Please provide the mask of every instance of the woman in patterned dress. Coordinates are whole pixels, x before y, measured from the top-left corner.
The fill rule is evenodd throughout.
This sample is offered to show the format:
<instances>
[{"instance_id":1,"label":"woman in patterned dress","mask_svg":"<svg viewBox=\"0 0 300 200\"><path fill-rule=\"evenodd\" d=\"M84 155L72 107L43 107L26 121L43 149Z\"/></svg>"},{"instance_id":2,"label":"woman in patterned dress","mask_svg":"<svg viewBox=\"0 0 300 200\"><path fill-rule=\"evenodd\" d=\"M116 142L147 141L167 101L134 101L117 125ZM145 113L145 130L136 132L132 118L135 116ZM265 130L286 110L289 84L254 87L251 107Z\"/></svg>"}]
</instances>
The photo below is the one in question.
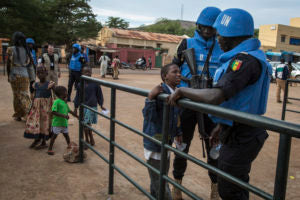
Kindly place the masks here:
<instances>
[{"instance_id":1,"label":"woman in patterned dress","mask_svg":"<svg viewBox=\"0 0 300 200\"><path fill-rule=\"evenodd\" d=\"M14 32L12 41L13 39L14 46L8 48L7 51L8 57L7 64L8 80L11 85L13 93L13 98L14 112L13 116L16 121L21 121L22 117L25 118L30 108L31 102L28 91L30 78L34 80L35 77L30 73L28 66L30 66L30 53L26 45L26 38L24 34L20 32Z\"/></svg>"}]
</instances>

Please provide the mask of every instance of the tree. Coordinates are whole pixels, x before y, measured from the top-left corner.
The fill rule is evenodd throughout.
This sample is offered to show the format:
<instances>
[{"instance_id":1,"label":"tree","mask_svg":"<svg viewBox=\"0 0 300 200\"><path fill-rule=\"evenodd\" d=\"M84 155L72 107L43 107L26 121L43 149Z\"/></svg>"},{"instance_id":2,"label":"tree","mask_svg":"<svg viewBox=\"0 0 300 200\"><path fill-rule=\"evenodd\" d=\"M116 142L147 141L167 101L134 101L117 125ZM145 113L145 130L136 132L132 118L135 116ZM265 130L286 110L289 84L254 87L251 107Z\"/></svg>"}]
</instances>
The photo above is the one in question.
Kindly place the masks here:
<instances>
[{"instance_id":1,"label":"tree","mask_svg":"<svg viewBox=\"0 0 300 200\"><path fill-rule=\"evenodd\" d=\"M259 29L255 29L254 32L254 38L258 38L259 34Z\"/></svg>"},{"instance_id":2,"label":"tree","mask_svg":"<svg viewBox=\"0 0 300 200\"><path fill-rule=\"evenodd\" d=\"M79 41L84 39L93 38L97 36L100 29L102 28L101 23L97 22L96 17L93 13L90 6L88 5L87 0L60 0L58 1L46 0L46 4L48 4L48 8L47 12L50 17L54 23L52 27L52 32L48 34L49 41L53 41L59 44L67 44L68 47L73 43L79 40Z\"/></svg>"},{"instance_id":3,"label":"tree","mask_svg":"<svg viewBox=\"0 0 300 200\"><path fill-rule=\"evenodd\" d=\"M96 19L96 15L94 15L88 3L89 0L21 0L23 1L15 0L9 0L4 3L1 3L0 11L0 15L5 17L0 17L0 31L1 29L0 37L11 37L12 33L16 31L22 31L26 36L34 38L39 45L45 42L50 42L59 45L65 44L69 46L76 41L96 37L99 31L102 27L100 23Z\"/></svg>"},{"instance_id":4,"label":"tree","mask_svg":"<svg viewBox=\"0 0 300 200\"><path fill-rule=\"evenodd\" d=\"M114 28L127 29L129 26L129 22L125 21L125 20L118 17L113 17L111 15L105 23L107 27L108 26L110 28Z\"/></svg>"},{"instance_id":5,"label":"tree","mask_svg":"<svg viewBox=\"0 0 300 200\"><path fill-rule=\"evenodd\" d=\"M28 35L32 35L32 33L36 33L36 35L40 35L43 31L40 23L36 23L33 27L33 23L38 19L46 23L44 16L39 8L40 8L40 1L36 0L24 0L20 1L14 0L10 0L2 4L1 2L0 15L5 17L0 17L0 37L11 37L12 33L16 31L21 31Z\"/></svg>"}]
</instances>

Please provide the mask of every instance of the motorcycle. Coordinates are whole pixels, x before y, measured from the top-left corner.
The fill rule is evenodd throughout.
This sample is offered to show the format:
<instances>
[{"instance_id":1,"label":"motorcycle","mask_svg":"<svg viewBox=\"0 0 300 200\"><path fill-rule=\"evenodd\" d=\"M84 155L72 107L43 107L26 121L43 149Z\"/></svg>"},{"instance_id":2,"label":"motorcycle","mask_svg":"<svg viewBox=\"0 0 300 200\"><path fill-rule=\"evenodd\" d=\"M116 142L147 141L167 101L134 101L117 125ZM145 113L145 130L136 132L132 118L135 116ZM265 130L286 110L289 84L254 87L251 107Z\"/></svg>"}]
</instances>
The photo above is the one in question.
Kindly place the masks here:
<instances>
[{"instance_id":1,"label":"motorcycle","mask_svg":"<svg viewBox=\"0 0 300 200\"><path fill-rule=\"evenodd\" d=\"M113 73L113 68L110 63L107 67L106 74L106 75L110 75L113 76L114 71ZM120 72L118 69L118 74L120 74Z\"/></svg>"},{"instance_id":2,"label":"motorcycle","mask_svg":"<svg viewBox=\"0 0 300 200\"><path fill-rule=\"evenodd\" d=\"M146 70L147 68L146 62L143 62L145 61L141 58L139 58L136 62L131 68L132 70L139 69Z\"/></svg>"},{"instance_id":3,"label":"motorcycle","mask_svg":"<svg viewBox=\"0 0 300 200\"><path fill-rule=\"evenodd\" d=\"M121 62L120 68L123 69L130 69L131 67L131 65L130 64L125 62Z\"/></svg>"}]
</instances>

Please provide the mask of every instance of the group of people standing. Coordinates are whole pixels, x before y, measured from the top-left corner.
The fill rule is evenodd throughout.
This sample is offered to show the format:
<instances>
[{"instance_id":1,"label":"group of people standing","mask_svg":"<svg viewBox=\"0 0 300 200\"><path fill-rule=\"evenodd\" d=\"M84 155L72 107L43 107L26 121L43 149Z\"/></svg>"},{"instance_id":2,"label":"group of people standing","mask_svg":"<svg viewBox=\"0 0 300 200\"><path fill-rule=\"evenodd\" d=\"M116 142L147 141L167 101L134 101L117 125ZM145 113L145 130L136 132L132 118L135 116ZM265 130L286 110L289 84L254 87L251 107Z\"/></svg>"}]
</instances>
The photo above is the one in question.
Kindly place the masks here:
<instances>
[{"instance_id":1,"label":"group of people standing","mask_svg":"<svg viewBox=\"0 0 300 200\"><path fill-rule=\"evenodd\" d=\"M31 105L31 101L34 92L33 83L35 83L37 67L42 66L46 68L47 72L46 81L52 81L58 86L58 80L61 76L61 69L59 65L59 56L54 53L54 46L48 43L47 52L38 57L36 52L35 43L32 38L26 38L24 34L20 32L15 32L12 37L13 45L7 49L7 54L8 58L7 63L7 68L8 80L10 83L13 91L14 103L14 110L15 112L13 116L15 120L19 121L23 118L25 118ZM81 74L82 69L88 60L87 56L82 52L82 49L79 44L73 44L73 50L69 65L69 73L68 94L67 98L69 102L74 83L77 88ZM28 92L28 87L30 92L31 99Z\"/></svg>"},{"instance_id":2,"label":"group of people standing","mask_svg":"<svg viewBox=\"0 0 300 200\"><path fill-rule=\"evenodd\" d=\"M59 59L58 55L54 53L54 49L53 45L48 45L47 51L38 59L34 46L35 44L32 38L26 38L24 34L20 32L15 32L12 38L13 46L9 47L7 51L8 57L7 64L8 80L11 85L13 93L14 114L13 116L15 120L19 121L23 120L26 121L24 137L34 139L33 143L30 146L30 148L43 149L47 147L46 140L51 139L47 153L52 156L54 153L52 149L56 138L59 133L63 133L69 148L70 140L68 129L68 125L69 113L77 117L77 108L73 112L66 103L71 100L71 93L74 83L77 90L75 101L75 109L78 104L78 94L79 80L82 73L87 76L91 76L91 69L84 66L87 61L87 58L82 51L80 44L73 44L73 50L69 65L69 79L68 88L58 85L58 79L61 75L59 64ZM94 108L99 104L103 110L103 94L99 85L97 90L94 85L92 89L88 87L86 92L90 93L88 100ZM95 115L85 113L86 121L89 124L96 123ZM87 140L94 145L93 137L90 132ZM29 96L28 89L32 95Z\"/></svg>"},{"instance_id":3,"label":"group of people standing","mask_svg":"<svg viewBox=\"0 0 300 200\"><path fill-rule=\"evenodd\" d=\"M245 182L249 182L249 175L252 163L256 158L268 136L265 129L259 128L182 108L181 110L176 109L178 99L186 97L194 101L217 105L222 107L259 115L263 115L266 111L269 87L272 69L266 58L264 52L260 50L260 41L254 37L254 23L251 14L244 10L235 8L222 11L215 7L206 7L200 14L197 20L194 37L183 40L178 47L177 53L172 63L163 67L161 73L163 84L159 85L152 89L146 100L143 112L144 118L143 132L157 139L162 139L162 115L163 103L155 97L161 93L170 94L167 102L171 105L170 114L170 139L169 144L175 143L177 148L188 154L193 135L197 124L204 151L206 152L207 162L223 171L232 175ZM211 182L210 200L220 199L227 200L249 200L249 192L224 179L208 171ZM159 170L161 154L159 146L144 137L144 152L147 162ZM176 154L173 164L173 173L176 183L181 184L187 167L187 160ZM159 189L159 176L149 170L151 195L157 197ZM182 192L175 186L171 192L166 184L165 199L182 200ZM196 69L192 69L186 55L187 49L194 49ZM213 157L209 153L213 147L219 147L219 158ZM199 84L194 84L198 78Z\"/></svg>"}]
</instances>

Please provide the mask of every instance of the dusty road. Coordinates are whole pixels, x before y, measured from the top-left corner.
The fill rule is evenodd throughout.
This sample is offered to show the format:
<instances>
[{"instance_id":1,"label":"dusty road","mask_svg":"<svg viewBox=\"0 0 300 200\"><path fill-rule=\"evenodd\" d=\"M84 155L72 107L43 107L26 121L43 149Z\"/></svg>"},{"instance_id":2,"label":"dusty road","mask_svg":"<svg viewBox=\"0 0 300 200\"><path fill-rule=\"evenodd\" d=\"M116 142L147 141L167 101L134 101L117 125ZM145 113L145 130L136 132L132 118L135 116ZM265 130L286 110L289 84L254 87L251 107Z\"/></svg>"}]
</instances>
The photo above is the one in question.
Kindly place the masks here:
<instances>
[{"instance_id":1,"label":"dusty road","mask_svg":"<svg viewBox=\"0 0 300 200\"><path fill-rule=\"evenodd\" d=\"M93 200L105 200L109 198L107 194L108 184L108 165L89 150L87 152L88 158L84 164L68 164L63 161L62 155L66 146L64 138L60 135L56 141L54 148L56 155L48 156L45 150L37 151L28 148L32 140L23 139L24 122L14 122L11 116L13 112L11 88L5 76L0 75L0 92L1 96L0 109L0 200L80 200L84 199ZM270 136L252 167L250 183L262 188L266 191L272 193L274 184L279 134L270 132ZM117 91L117 109L116 118L140 130L142 126L142 116L141 112L145 98ZM298 154L300 150L300 140L293 138L291 153L288 186L286 199L291 200L300 199L300 158ZM205 199L208 199L210 185L206 170L189 163L185 177L183 181L183 185ZM149 73L140 72L125 71L121 71L120 79L115 82L146 89L150 89L161 81L157 69ZM147 169L120 151L116 150L116 164L148 190L149 181ZM116 130L116 142L139 156L143 159L143 147L142 138L117 125ZM119 200L146 199L137 189L116 172L114 194L110 199ZM266 116L280 119L282 104L275 103L275 87L273 83L270 89L268 109ZM196 133L191 146L191 154L196 157L202 159L201 143ZM71 116L70 123L70 136L72 140L78 143L78 122ZM99 117L99 122L95 127L105 135L109 136L109 121ZM108 143L96 136L96 148L108 157ZM289 112L286 120L300 124L300 116ZM110 89L103 88L105 99L105 107L110 108ZM292 87L290 91L291 96L300 98L300 87ZM59 83L66 86L68 78L65 72ZM293 102L289 107L300 110L300 102ZM252 194L250 199L261 199ZM108 77L106 81L115 81ZM73 104L69 103L70 107L73 108ZM99 78L98 74L92 76Z\"/></svg>"}]
</instances>

